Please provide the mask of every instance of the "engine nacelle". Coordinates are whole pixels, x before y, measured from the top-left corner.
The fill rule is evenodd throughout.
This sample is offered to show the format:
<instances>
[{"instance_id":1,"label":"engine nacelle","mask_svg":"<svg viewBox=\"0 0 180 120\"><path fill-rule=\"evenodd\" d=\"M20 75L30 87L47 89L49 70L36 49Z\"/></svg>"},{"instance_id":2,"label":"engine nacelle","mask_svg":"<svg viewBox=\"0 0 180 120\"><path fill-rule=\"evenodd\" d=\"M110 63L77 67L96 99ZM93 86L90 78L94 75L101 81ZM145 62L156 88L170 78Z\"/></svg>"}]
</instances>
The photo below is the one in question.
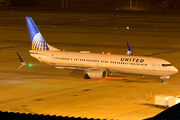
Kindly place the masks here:
<instances>
[{"instance_id":1,"label":"engine nacelle","mask_svg":"<svg viewBox=\"0 0 180 120\"><path fill-rule=\"evenodd\" d=\"M106 78L107 76L107 71L106 70L98 69L94 69L89 71L88 71L86 75L90 76L88 77L91 78ZM87 79L88 79L88 78L87 77Z\"/></svg>"}]
</instances>

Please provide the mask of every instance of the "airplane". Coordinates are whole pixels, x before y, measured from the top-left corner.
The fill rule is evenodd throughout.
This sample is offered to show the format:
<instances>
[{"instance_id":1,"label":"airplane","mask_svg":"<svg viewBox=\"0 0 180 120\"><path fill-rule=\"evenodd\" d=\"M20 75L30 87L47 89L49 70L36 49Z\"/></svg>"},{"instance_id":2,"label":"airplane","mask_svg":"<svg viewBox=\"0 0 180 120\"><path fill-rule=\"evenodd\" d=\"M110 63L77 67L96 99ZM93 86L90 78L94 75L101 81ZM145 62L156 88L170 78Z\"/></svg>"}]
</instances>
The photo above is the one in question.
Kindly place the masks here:
<instances>
[{"instance_id":1,"label":"airplane","mask_svg":"<svg viewBox=\"0 0 180 120\"><path fill-rule=\"evenodd\" d=\"M162 83L164 78L165 79L172 75L178 72L178 69L174 67L171 63L165 60L158 58L149 57L141 56L134 56L133 53L130 48L128 42L126 42L127 46L127 51L126 55L104 54L103 52L102 54L98 53L91 53L90 51L86 51L74 52L61 50L49 45L44 39L31 17L26 17L26 20L30 39L32 50L29 50L30 55L38 60L56 68L61 69L75 69L84 70L85 72L84 78L87 79L92 79L105 78L109 76L109 74L114 73L123 73L144 75L157 76L160 78L160 83ZM23 66L28 64L25 63L17 51L17 54L22 64L18 69L19 69ZM32 66L33 66L33 64L29 64Z\"/></svg>"}]
</instances>

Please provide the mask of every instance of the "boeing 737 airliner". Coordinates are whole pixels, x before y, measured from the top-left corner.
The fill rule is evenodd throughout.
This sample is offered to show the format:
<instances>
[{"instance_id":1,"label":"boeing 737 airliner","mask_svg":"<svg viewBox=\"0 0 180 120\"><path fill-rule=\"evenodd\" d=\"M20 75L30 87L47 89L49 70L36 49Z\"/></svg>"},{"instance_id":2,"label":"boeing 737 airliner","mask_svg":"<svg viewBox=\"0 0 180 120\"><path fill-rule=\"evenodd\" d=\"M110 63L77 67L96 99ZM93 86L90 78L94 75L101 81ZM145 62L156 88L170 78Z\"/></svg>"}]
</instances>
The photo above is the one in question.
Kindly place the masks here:
<instances>
[{"instance_id":1,"label":"boeing 737 airliner","mask_svg":"<svg viewBox=\"0 0 180 120\"><path fill-rule=\"evenodd\" d=\"M56 48L49 45L44 39L33 21L31 17L26 17L26 20L29 33L32 50L29 51L30 55L35 58L41 62L43 62L60 69L77 69L84 70L85 72L84 78L86 79L99 78L106 78L109 74L110 73L124 73L135 74L146 75L159 76L160 78L160 82L163 82L163 79L168 78L172 75L178 72L178 71L171 63L167 61L162 59L149 57L139 56L133 56L129 46L127 42L127 55L112 55L105 54L91 53L88 51L72 52L62 51ZM19 68L25 65L27 65L23 60L17 52L17 54L22 64Z\"/></svg>"}]
</instances>

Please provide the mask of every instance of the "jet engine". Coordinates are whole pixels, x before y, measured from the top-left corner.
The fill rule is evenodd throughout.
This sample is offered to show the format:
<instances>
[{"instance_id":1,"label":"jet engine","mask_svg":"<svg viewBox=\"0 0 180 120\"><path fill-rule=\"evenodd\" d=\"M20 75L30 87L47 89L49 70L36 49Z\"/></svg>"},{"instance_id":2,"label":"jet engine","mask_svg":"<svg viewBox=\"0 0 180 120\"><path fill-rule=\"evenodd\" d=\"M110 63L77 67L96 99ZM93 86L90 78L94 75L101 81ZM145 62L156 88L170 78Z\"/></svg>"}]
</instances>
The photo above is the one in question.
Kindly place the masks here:
<instances>
[{"instance_id":1,"label":"jet engine","mask_svg":"<svg viewBox=\"0 0 180 120\"><path fill-rule=\"evenodd\" d=\"M89 71L88 70L87 74L84 75L85 80L86 79L97 78L106 78L107 76L107 71L102 69L94 69Z\"/></svg>"}]
</instances>

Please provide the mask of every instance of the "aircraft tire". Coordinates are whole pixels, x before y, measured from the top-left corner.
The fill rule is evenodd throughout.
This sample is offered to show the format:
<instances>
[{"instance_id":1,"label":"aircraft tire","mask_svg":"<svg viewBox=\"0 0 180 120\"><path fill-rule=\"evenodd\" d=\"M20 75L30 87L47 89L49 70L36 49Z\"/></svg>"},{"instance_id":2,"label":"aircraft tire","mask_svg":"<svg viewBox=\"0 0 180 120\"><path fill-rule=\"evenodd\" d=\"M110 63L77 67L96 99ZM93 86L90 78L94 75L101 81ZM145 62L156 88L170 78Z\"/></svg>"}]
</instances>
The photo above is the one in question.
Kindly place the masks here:
<instances>
[{"instance_id":1,"label":"aircraft tire","mask_svg":"<svg viewBox=\"0 0 180 120\"><path fill-rule=\"evenodd\" d=\"M161 83L165 82L161 79L158 81Z\"/></svg>"},{"instance_id":2,"label":"aircraft tire","mask_svg":"<svg viewBox=\"0 0 180 120\"><path fill-rule=\"evenodd\" d=\"M85 79L90 79L90 78L87 73L86 75L85 73L84 78Z\"/></svg>"}]
</instances>

